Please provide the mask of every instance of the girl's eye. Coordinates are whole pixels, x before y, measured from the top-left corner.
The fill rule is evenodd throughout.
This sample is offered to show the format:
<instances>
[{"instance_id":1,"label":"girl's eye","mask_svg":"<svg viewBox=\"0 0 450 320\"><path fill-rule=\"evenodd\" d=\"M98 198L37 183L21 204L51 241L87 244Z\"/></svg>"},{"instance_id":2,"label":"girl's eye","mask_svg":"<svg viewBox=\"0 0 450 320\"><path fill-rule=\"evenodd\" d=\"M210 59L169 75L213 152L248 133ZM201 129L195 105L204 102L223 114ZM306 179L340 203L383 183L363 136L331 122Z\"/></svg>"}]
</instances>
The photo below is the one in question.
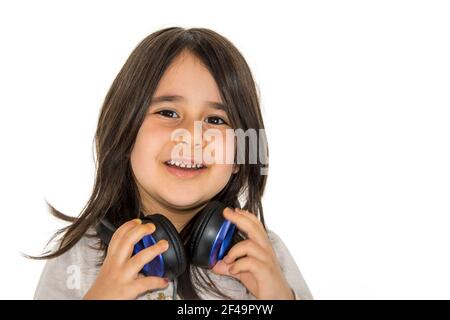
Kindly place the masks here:
<instances>
[{"instance_id":1,"label":"girl's eye","mask_svg":"<svg viewBox=\"0 0 450 320\"><path fill-rule=\"evenodd\" d=\"M226 124L226 123L222 118L215 116L210 116L212 117L208 117L204 120L208 123L216 125Z\"/></svg>"},{"instance_id":2,"label":"girl's eye","mask_svg":"<svg viewBox=\"0 0 450 320\"><path fill-rule=\"evenodd\" d=\"M177 118L178 116L176 112L171 110L164 109L164 110L157 111L156 114L159 114L165 117L172 118Z\"/></svg>"}]
</instances>

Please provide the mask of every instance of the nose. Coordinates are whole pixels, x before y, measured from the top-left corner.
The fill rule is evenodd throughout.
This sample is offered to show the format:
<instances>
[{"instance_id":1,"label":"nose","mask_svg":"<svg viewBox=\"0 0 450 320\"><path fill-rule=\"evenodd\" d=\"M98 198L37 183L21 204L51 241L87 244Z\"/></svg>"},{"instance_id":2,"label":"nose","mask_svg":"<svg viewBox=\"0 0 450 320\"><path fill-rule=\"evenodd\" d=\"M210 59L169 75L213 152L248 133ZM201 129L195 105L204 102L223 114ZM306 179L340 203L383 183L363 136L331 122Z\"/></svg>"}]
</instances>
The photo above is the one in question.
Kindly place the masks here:
<instances>
[{"instance_id":1,"label":"nose","mask_svg":"<svg viewBox=\"0 0 450 320\"><path fill-rule=\"evenodd\" d=\"M192 156L202 152L202 151L206 145L206 142L203 136L203 121L190 121L190 123L186 123L175 130L172 134L172 139L175 145L180 143L185 144L185 148L189 148Z\"/></svg>"}]
</instances>

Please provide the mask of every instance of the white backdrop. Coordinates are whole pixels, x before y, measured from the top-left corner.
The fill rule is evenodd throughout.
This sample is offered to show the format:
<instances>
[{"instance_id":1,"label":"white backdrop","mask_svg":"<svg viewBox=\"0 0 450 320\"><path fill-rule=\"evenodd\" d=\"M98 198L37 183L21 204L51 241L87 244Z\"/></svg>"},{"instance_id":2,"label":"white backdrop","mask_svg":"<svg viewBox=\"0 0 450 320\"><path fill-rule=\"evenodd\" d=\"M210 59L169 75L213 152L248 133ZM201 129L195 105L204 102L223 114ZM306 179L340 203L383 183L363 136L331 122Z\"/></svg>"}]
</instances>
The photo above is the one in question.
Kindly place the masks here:
<instances>
[{"instance_id":1,"label":"white backdrop","mask_svg":"<svg viewBox=\"0 0 450 320\"><path fill-rule=\"evenodd\" d=\"M135 46L147 35L163 27L173 26L210 28L226 36L241 50L252 69L260 91L269 143L270 169L264 202L267 225L280 235L294 256L315 299L450 299L450 273L449 236L450 190L450 4L445 1L300 1L252 2L228 0L220 3L208 1L75 1L14 1L0 3L0 107L1 171L0 194L2 205L0 299L32 298L43 264L22 258L19 253L39 254L52 232L64 225L46 212L45 198L60 210L71 215L78 214L89 197L94 177L92 142L98 113L105 95L115 76Z\"/></svg>"}]
</instances>

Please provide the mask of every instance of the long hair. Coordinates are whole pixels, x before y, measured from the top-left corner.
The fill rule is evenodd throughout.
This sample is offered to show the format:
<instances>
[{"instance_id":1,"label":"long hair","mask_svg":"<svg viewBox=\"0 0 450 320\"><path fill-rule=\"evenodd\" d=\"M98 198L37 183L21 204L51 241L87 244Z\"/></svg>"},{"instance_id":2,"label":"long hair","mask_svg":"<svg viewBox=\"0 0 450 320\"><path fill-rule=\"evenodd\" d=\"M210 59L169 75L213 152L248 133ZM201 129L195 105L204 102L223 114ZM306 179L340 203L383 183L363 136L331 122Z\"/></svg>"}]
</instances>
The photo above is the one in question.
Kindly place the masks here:
<instances>
[{"instance_id":1,"label":"long hair","mask_svg":"<svg viewBox=\"0 0 450 320\"><path fill-rule=\"evenodd\" d=\"M130 162L130 156L135 140L160 79L174 58L184 50L188 50L202 61L216 81L233 129L255 129L259 141L260 130L264 128L256 86L249 67L241 54L229 40L215 32L205 28L189 28L171 27L154 32L142 40L132 52L114 80L105 98L99 116L94 140L96 153L95 160L95 178L92 192L89 199L80 213L76 218L61 213L47 202L50 212L57 217L70 222L68 226L57 231L52 238L60 237L59 244L55 250L45 252L34 259L50 259L60 256L74 246L87 232L89 228L95 226L101 218L106 217L116 226L137 217L141 211L142 204ZM261 200L268 175L260 173L262 169L267 170L267 161L261 161L261 156L268 157L267 149L259 158L256 164L239 164L239 171L231 176L227 184L214 198L232 207L240 207L257 215L265 227ZM187 270L179 279L178 294L185 299L200 299L197 290L206 290L222 298L230 298L219 290L204 271L189 264ZM189 241L191 228L196 216L179 232L186 245ZM237 232L234 243L242 240L244 236ZM100 243L98 249L106 255L106 246ZM245 145L246 160L249 154L249 145Z\"/></svg>"}]
</instances>

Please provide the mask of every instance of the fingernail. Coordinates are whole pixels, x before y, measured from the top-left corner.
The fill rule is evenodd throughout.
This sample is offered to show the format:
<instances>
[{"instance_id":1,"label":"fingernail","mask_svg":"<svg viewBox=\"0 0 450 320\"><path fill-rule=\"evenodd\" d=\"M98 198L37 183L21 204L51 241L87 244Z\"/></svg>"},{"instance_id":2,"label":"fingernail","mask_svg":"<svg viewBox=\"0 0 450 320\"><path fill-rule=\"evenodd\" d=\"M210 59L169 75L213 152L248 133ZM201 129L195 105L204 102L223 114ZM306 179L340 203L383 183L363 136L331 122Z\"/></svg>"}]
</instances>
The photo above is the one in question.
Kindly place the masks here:
<instances>
[{"instance_id":1,"label":"fingernail","mask_svg":"<svg viewBox=\"0 0 450 320\"><path fill-rule=\"evenodd\" d=\"M225 210L229 213L234 213L234 210L231 208L227 207Z\"/></svg>"},{"instance_id":2,"label":"fingernail","mask_svg":"<svg viewBox=\"0 0 450 320\"><path fill-rule=\"evenodd\" d=\"M163 278L163 279L165 283L168 283L170 280L166 277Z\"/></svg>"},{"instance_id":3,"label":"fingernail","mask_svg":"<svg viewBox=\"0 0 450 320\"><path fill-rule=\"evenodd\" d=\"M142 224L142 220L138 218L134 219L134 221L138 224Z\"/></svg>"}]
</instances>

